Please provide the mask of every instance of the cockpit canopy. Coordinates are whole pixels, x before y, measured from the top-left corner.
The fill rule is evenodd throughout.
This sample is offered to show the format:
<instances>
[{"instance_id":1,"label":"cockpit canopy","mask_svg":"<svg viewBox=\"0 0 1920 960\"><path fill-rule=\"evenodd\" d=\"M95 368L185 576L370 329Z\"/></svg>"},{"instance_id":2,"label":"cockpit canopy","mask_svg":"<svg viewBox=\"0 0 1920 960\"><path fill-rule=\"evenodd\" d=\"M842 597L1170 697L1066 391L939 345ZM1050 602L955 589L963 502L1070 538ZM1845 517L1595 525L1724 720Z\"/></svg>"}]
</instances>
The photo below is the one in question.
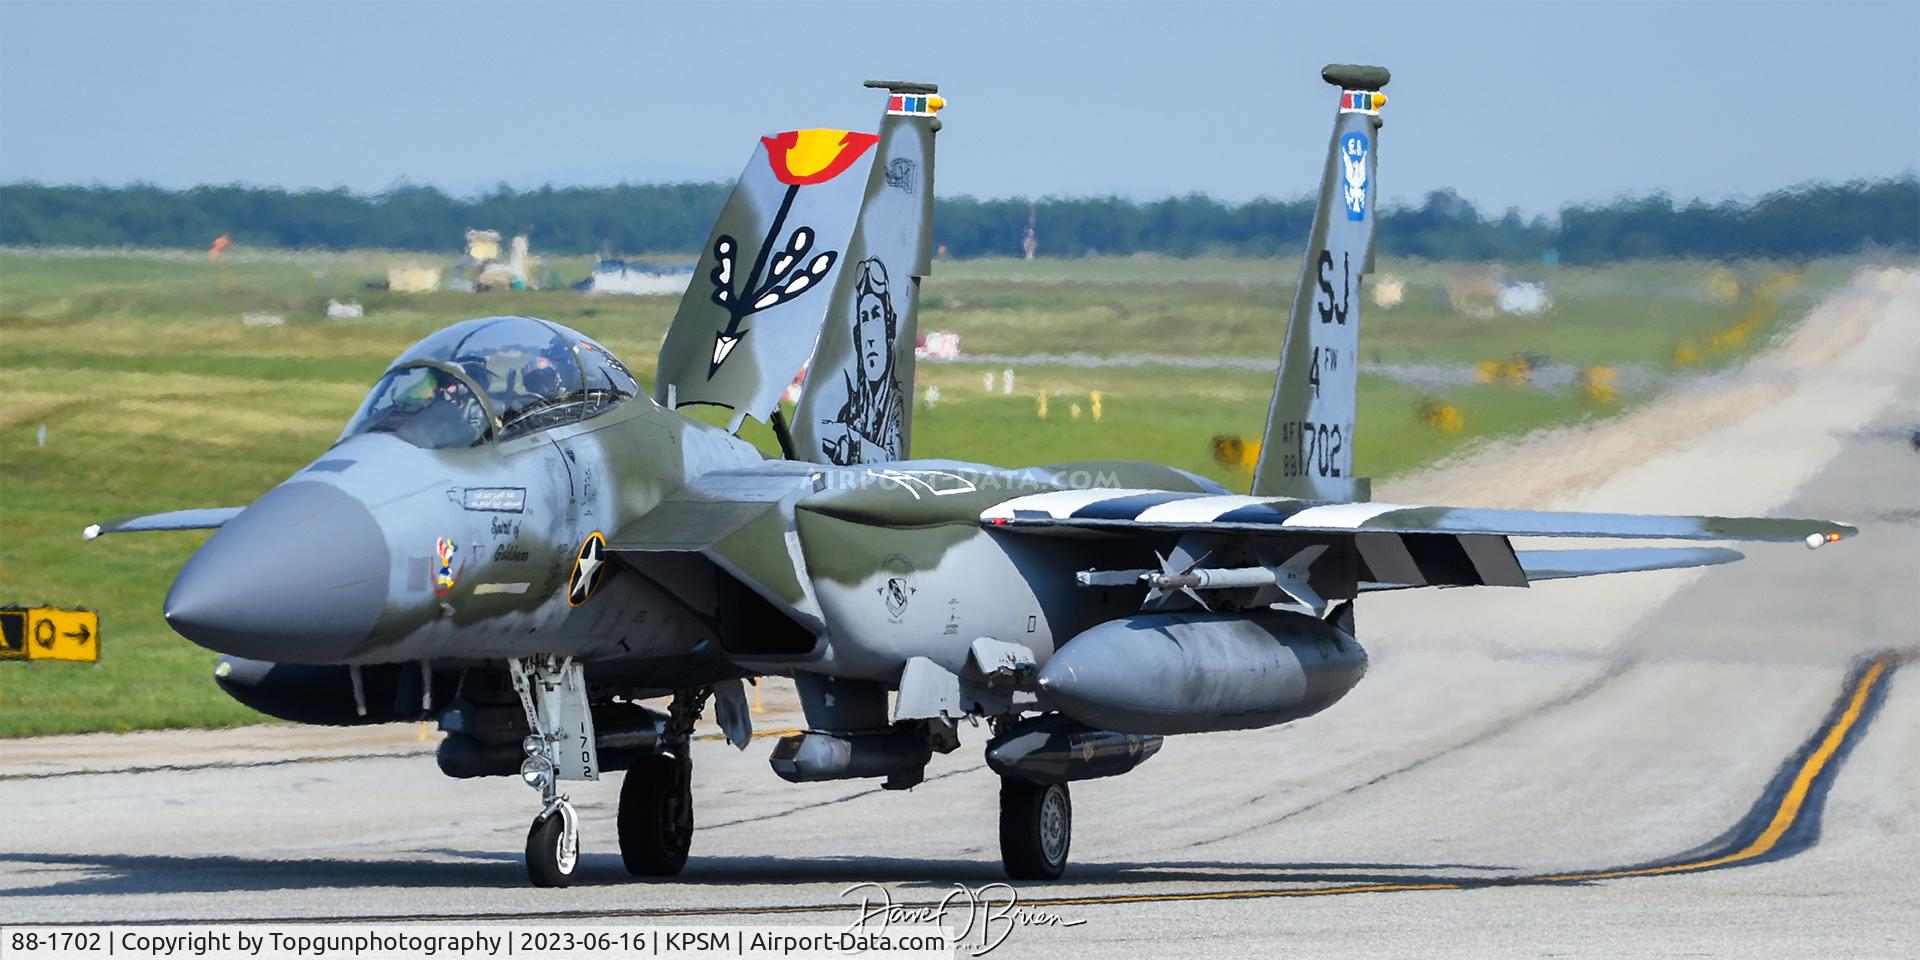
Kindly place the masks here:
<instances>
[{"instance_id":1,"label":"cockpit canopy","mask_svg":"<svg viewBox=\"0 0 1920 960\"><path fill-rule=\"evenodd\" d=\"M396 359L341 436L384 431L429 449L464 447L591 418L638 394L638 385L625 366L599 344L571 329L534 318L507 316L474 319L450 326L419 342Z\"/></svg>"}]
</instances>

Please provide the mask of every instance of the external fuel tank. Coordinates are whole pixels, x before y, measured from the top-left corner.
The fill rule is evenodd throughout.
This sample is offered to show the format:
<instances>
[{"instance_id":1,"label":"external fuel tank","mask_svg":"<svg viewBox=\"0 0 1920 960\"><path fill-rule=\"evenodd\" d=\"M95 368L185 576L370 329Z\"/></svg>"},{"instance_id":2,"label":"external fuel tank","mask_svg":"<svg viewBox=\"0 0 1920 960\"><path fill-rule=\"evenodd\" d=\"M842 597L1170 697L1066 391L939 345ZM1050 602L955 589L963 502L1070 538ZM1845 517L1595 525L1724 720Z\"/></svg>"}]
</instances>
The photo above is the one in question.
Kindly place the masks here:
<instances>
[{"instance_id":1,"label":"external fuel tank","mask_svg":"<svg viewBox=\"0 0 1920 960\"><path fill-rule=\"evenodd\" d=\"M1046 699L1063 714L1090 727L1134 734L1159 735L1258 728L1309 716L1333 704L1357 683L1368 665L1365 652L1349 633L1315 617L1289 611L1260 611L1141 614L1104 622L1073 637L1043 666L1037 679Z\"/></svg>"}]
</instances>

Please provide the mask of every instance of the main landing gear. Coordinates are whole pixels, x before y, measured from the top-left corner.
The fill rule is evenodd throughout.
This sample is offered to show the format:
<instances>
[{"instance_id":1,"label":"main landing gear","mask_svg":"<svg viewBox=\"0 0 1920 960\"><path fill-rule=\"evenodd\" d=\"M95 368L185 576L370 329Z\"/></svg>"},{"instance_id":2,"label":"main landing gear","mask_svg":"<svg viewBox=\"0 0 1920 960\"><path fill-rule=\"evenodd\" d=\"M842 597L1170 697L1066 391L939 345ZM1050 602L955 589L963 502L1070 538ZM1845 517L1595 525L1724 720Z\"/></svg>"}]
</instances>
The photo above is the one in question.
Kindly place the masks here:
<instances>
[{"instance_id":1,"label":"main landing gear","mask_svg":"<svg viewBox=\"0 0 1920 960\"><path fill-rule=\"evenodd\" d=\"M1009 878L1017 880L1056 880L1062 875L1068 860L1071 837L1072 806L1067 783L1044 784L1014 777L1001 777L1000 841L1004 868Z\"/></svg>"},{"instance_id":2,"label":"main landing gear","mask_svg":"<svg viewBox=\"0 0 1920 960\"><path fill-rule=\"evenodd\" d=\"M662 735L660 753L637 760L628 769L621 790L617 820L619 847L626 870L636 876L673 876L687 863L694 825L691 785L692 764L689 748L692 730L711 692L710 688L677 691L671 703L668 720Z\"/></svg>"}]
</instances>

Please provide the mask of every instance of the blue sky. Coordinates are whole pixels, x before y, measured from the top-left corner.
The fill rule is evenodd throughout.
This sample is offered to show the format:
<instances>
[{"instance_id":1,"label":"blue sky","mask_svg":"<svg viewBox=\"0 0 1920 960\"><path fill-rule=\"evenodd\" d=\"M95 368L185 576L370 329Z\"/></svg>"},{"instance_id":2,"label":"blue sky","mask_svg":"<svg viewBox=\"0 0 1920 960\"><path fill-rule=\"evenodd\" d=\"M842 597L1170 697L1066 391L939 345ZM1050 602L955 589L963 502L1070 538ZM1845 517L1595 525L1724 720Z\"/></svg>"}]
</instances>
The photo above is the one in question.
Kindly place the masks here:
<instances>
[{"instance_id":1,"label":"blue sky","mask_svg":"<svg viewBox=\"0 0 1920 960\"><path fill-rule=\"evenodd\" d=\"M877 77L938 81L951 100L940 145L939 184L942 194L1160 196L1200 191L1231 200L1302 193L1316 175L1336 96L1316 75L1326 61L1380 62L1395 71L1382 139L1382 192L1390 204L1448 185L1487 208L1550 212L1565 203L1662 189L1683 197L1749 196L1807 180L1899 175L1920 164L1920 3L1893 3L774 3L127 3L0 0L0 180L181 185L216 182L377 190L402 178L466 194L502 182L519 186L733 178L758 134L805 126L871 128L881 105L859 82Z\"/></svg>"}]
</instances>

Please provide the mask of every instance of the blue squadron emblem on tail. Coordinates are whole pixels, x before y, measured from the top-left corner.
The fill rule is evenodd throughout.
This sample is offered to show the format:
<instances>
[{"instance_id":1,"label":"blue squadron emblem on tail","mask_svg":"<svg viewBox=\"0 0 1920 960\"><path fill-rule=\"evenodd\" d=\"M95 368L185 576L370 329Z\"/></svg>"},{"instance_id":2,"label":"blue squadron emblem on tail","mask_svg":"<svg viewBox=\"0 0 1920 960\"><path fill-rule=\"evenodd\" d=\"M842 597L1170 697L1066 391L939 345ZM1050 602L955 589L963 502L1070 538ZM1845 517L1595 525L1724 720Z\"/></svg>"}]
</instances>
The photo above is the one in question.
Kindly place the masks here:
<instances>
[{"instance_id":1,"label":"blue squadron emblem on tail","mask_svg":"<svg viewBox=\"0 0 1920 960\"><path fill-rule=\"evenodd\" d=\"M1365 134L1354 132L1346 135L1342 140L1340 151L1344 183L1342 195L1349 220L1360 221L1365 219L1367 202L1367 162L1368 142Z\"/></svg>"}]
</instances>

